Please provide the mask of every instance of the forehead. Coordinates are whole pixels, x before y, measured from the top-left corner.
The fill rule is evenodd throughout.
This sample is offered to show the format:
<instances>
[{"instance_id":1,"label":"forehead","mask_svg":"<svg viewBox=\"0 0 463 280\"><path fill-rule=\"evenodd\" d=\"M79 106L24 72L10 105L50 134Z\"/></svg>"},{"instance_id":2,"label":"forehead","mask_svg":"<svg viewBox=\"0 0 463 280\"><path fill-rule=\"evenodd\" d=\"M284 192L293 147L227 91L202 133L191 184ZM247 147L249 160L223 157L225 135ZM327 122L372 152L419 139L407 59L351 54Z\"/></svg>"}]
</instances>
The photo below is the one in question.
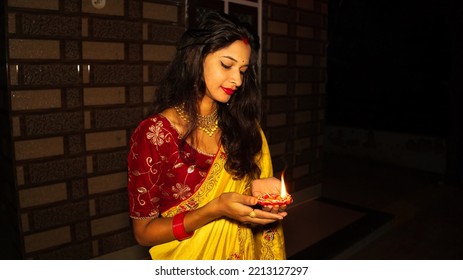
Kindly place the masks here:
<instances>
[{"instance_id":1,"label":"forehead","mask_svg":"<svg viewBox=\"0 0 463 280\"><path fill-rule=\"evenodd\" d=\"M245 44L243 41L239 40L234 42L230 45L215 52L212 55L219 58L222 57L234 60L238 63L243 64L248 64L250 59L251 51L249 44Z\"/></svg>"}]
</instances>

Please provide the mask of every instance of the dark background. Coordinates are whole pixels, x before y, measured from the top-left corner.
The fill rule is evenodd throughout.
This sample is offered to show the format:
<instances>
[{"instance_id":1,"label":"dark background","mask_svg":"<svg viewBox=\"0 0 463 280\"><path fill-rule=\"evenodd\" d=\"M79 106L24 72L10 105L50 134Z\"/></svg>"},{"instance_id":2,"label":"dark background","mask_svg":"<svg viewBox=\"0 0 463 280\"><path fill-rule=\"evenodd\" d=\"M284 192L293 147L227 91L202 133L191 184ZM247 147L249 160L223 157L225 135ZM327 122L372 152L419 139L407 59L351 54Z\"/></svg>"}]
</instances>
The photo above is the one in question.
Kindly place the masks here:
<instances>
[{"instance_id":1,"label":"dark background","mask_svg":"<svg viewBox=\"0 0 463 280\"><path fill-rule=\"evenodd\" d=\"M327 66L327 124L401 133L409 133L439 138L444 140L446 153L445 182L452 184L463 185L463 86L462 82L463 72L463 8L462 0L410 0L398 1L376 0L329 0Z\"/></svg>"},{"instance_id":2,"label":"dark background","mask_svg":"<svg viewBox=\"0 0 463 280\"><path fill-rule=\"evenodd\" d=\"M448 122L449 83L451 67L451 1L415 0L394 1L382 0L329 0L329 29L327 103L327 119L329 123L363 128L441 136L446 134Z\"/></svg>"}]
</instances>

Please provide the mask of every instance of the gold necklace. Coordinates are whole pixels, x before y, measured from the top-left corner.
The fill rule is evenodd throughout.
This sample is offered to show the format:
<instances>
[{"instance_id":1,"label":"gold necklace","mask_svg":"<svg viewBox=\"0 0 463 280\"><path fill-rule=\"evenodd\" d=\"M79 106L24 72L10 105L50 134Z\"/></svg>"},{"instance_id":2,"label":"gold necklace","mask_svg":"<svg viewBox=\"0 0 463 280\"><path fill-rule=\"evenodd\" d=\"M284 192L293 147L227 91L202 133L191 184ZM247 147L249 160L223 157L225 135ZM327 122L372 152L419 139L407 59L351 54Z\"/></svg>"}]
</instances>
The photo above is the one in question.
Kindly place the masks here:
<instances>
[{"instance_id":1,"label":"gold necklace","mask_svg":"<svg viewBox=\"0 0 463 280\"><path fill-rule=\"evenodd\" d=\"M197 126L199 129L204 131L207 135L211 137L215 132L218 128L218 116L217 107L214 112L208 115L201 115L197 114ZM184 111L183 107L178 106L174 106L174 108L181 119L188 122L189 118L185 111Z\"/></svg>"}]
</instances>

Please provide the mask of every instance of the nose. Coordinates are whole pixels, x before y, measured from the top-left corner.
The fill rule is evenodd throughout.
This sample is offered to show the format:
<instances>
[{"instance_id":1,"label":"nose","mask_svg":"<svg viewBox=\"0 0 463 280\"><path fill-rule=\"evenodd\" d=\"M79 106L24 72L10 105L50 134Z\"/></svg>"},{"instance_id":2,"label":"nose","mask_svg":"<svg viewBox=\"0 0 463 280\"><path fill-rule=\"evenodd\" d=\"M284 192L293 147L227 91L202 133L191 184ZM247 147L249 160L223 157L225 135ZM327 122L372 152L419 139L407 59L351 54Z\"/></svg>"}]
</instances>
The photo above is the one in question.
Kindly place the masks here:
<instances>
[{"instance_id":1,"label":"nose","mask_svg":"<svg viewBox=\"0 0 463 280\"><path fill-rule=\"evenodd\" d=\"M231 78L232 83L237 87L240 87L242 83L242 74L239 70L237 71L233 71Z\"/></svg>"}]
</instances>

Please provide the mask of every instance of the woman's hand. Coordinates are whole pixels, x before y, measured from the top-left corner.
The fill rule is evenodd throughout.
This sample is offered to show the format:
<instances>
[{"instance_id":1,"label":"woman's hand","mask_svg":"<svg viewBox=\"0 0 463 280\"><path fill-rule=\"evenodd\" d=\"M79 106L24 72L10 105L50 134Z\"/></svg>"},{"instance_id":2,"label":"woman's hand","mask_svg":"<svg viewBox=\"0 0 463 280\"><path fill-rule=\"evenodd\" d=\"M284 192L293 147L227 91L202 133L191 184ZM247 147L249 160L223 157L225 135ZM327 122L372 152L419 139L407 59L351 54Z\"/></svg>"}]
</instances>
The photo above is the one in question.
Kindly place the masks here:
<instances>
[{"instance_id":1,"label":"woman's hand","mask_svg":"<svg viewBox=\"0 0 463 280\"><path fill-rule=\"evenodd\" d=\"M281 184L282 184L280 180L274 177L269 177L271 178L257 179L252 182L252 196L257 197L267 194L280 194L281 188ZM273 213L284 213L286 217L286 205L277 206L279 205L271 206L262 206L262 210Z\"/></svg>"},{"instance_id":2,"label":"woman's hand","mask_svg":"<svg viewBox=\"0 0 463 280\"><path fill-rule=\"evenodd\" d=\"M222 193L215 201L217 209L221 216L225 216L238 221L245 223L249 223L260 224L262 225L274 222L278 220L282 220L286 215L286 213L272 213L268 211L264 211L260 209L255 209L254 207L257 203L257 199L256 197L244 195L236 193Z\"/></svg>"}]
</instances>

